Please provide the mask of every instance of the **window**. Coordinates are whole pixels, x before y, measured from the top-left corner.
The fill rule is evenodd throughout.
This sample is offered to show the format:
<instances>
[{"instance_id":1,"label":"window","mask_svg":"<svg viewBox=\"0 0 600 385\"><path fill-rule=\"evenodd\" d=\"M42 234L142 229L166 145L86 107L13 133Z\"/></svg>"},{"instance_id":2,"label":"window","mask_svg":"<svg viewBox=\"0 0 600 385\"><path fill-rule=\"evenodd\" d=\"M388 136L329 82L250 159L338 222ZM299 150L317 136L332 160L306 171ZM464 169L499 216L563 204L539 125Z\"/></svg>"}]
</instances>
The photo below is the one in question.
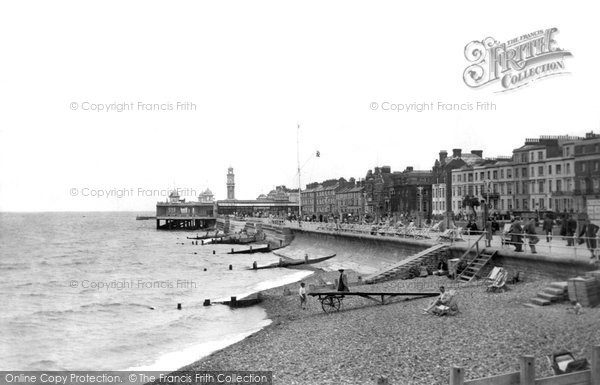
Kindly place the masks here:
<instances>
[{"instance_id":1,"label":"window","mask_svg":"<svg viewBox=\"0 0 600 385\"><path fill-rule=\"evenodd\" d=\"M516 209L519 209L519 200L517 200L515 201L516 205Z\"/></svg>"},{"instance_id":2,"label":"window","mask_svg":"<svg viewBox=\"0 0 600 385\"><path fill-rule=\"evenodd\" d=\"M565 147L565 157L569 157L570 155L570 147Z\"/></svg>"},{"instance_id":3,"label":"window","mask_svg":"<svg viewBox=\"0 0 600 385\"><path fill-rule=\"evenodd\" d=\"M506 177L507 179L511 179L512 177L512 169L507 169L506 172Z\"/></svg>"},{"instance_id":4,"label":"window","mask_svg":"<svg viewBox=\"0 0 600 385\"><path fill-rule=\"evenodd\" d=\"M544 174L544 168L543 166L539 166L538 169L538 176L543 176Z\"/></svg>"},{"instance_id":5,"label":"window","mask_svg":"<svg viewBox=\"0 0 600 385\"><path fill-rule=\"evenodd\" d=\"M532 152L534 151L530 152L530 162L533 162L534 160L534 152Z\"/></svg>"},{"instance_id":6,"label":"window","mask_svg":"<svg viewBox=\"0 0 600 385\"><path fill-rule=\"evenodd\" d=\"M507 193L508 195L512 195L512 183L508 183L507 186Z\"/></svg>"},{"instance_id":7,"label":"window","mask_svg":"<svg viewBox=\"0 0 600 385\"><path fill-rule=\"evenodd\" d=\"M569 174L570 174L571 170L570 169L570 163L567 163L566 166L566 173Z\"/></svg>"},{"instance_id":8,"label":"window","mask_svg":"<svg viewBox=\"0 0 600 385\"><path fill-rule=\"evenodd\" d=\"M544 198L540 198L539 201L540 208L543 209L545 208Z\"/></svg>"},{"instance_id":9,"label":"window","mask_svg":"<svg viewBox=\"0 0 600 385\"><path fill-rule=\"evenodd\" d=\"M585 172L586 170L586 164L583 162L580 163L580 168L581 172Z\"/></svg>"},{"instance_id":10,"label":"window","mask_svg":"<svg viewBox=\"0 0 600 385\"><path fill-rule=\"evenodd\" d=\"M542 160L544 159L544 155L543 151L538 151L538 160Z\"/></svg>"},{"instance_id":11,"label":"window","mask_svg":"<svg viewBox=\"0 0 600 385\"><path fill-rule=\"evenodd\" d=\"M490 176L490 171L487 171L487 179L491 179Z\"/></svg>"},{"instance_id":12,"label":"window","mask_svg":"<svg viewBox=\"0 0 600 385\"><path fill-rule=\"evenodd\" d=\"M480 180L484 180L485 173L483 171L481 172L480 173Z\"/></svg>"},{"instance_id":13,"label":"window","mask_svg":"<svg viewBox=\"0 0 600 385\"><path fill-rule=\"evenodd\" d=\"M556 191L558 192L562 191L562 181L560 180L556 180Z\"/></svg>"},{"instance_id":14,"label":"window","mask_svg":"<svg viewBox=\"0 0 600 385\"><path fill-rule=\"evenodd\" d=\"M548 175L552 175L552 165L548 165Z\"/></svg>"},{"instance_id":15,"label":"window","mask_svg":"<svg viewBox=\"0 0 600 385\"><path fill-rule=\"evenodd\" d=\"M521 173L523 178L527 177L527 168L525 167L522 168L522 173Z\"/></svg>"},{"instance_id":16,"label":"window","mask_svg":"<svg viewBox=\"0 0 600 385\"><path fill-rule=\"evenodd\" d=\"M500 179L504 179L504 169L501 169L500 172Z\"/></svg>"},{"instance_id":17,"label":"window","mask_svg":"<svg viewBox=\"0 0 600 385\"><path fill-rule=\"evenodd\" d=\"M531 167L530 170L530 176L532 179L535 175L534 171L534 167Z\"/></svg>"},{"instance_id":18,"label":"window","mask_svg":"<svg viewBox=\"0 0 600 385\"><path fill-rule=\"evenodd\" d=\"M496 170L494 170L492 174L494 176L492 177L494 180L498 179L498 171Z\"/></svg>"},{"instance_id":19,"label":"window","mask_svg":"<svg viewBox=\"0 0 600 385\"><path fill-rule=\"evenodd\" d=\"M519 178L519 169L517 168L515 168L515 178Z\"/></svg>"},{"instance_id":20,"label":"window","mask_svg":"<svg viewBox=\"0 0 600 385\"><path fill-rule=\"evenodd\" d=\"M599 163L600 162L596 161L594 163L594 171L599 171Z\"/></svg>"},{"instance_id":21,"label":"window","mask_svg":"<svg viewBox=\"0 0 600 385\"><path fill-rule=\"evenodd\" d=\"M544 187L544 182L542 179L540 182L539 180L538 187L539 193L543 193L545 192L544 189L545 185Z\"/></svg>"},{"instance_id":22,"label":"window","mask_svg":"<svg viewBox=\"0 0 600 385\"><path fill-rule=\"evenodd\" d=\"M562 170L562 166L560 164L555 166L555 171L557 175L560 175Z\"/></svg>"}]
</instances>

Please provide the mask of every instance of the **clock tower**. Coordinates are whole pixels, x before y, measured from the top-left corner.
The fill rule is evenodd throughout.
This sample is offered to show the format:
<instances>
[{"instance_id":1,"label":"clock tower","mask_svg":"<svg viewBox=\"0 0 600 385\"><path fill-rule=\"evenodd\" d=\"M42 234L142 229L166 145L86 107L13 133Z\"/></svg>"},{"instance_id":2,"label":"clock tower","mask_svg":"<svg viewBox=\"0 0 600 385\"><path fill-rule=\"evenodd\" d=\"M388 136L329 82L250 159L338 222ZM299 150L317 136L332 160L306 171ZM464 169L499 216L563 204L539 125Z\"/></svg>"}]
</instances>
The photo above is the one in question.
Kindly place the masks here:
<instances>
[{"instance_id":1,"label":"clock tower","mask_svg":"<svg viewBox=\"0 0 600 385\"><path fill-rule=\"evenodd\" d=\"M229 166L227 176L227 199L230 200L235 200L235 186L233 168Z\"/></svg>"}]
</instances>

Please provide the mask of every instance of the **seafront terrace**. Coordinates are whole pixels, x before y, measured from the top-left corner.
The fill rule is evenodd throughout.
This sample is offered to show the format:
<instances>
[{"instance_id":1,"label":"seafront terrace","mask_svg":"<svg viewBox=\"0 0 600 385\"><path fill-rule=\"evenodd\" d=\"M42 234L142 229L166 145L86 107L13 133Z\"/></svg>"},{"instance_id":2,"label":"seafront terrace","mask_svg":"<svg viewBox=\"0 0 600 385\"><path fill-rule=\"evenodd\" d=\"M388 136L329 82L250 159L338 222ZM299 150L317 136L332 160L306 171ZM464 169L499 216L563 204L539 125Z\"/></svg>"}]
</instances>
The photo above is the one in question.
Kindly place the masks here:
<instances>
[{"instance_id":1,"label":"seafront terrace","mask_svg":"<svg viewBox=\"0 0 600 385\"><path fill-rule=\"evenodd\" d=\"M436 226L418 228L411 226L394 227L390 226L380 226L369 224L346 224L307 222L288 221L275 219L261 219L265 222L298 230L335 235L344 235L372 239L403 239L407 242L428 247L441 242L446 242L454 246L467 249L479 240L480 246L484 244L481 239L482 231L472 233L459 227L442 231ZM512 234L499 231L492 235L489 250L501 250L503 254L514 256L525 255L534 258L567 262L584 263L595 262L590 258L592 253L588 249L584 237L571 237L573 246L567 246L568 237L553 235L548 243L545 235L541 233L541 228L537 228L539 241L535 246L536 253L532 253L528 237L524 234L520 234L523 238L523 252L514 252L514 246L507 242ZM600 245L600 240L596 237L596 246ZM596 249L596 256L600 253L600 249Z\"/></svg>"}]
</instances>

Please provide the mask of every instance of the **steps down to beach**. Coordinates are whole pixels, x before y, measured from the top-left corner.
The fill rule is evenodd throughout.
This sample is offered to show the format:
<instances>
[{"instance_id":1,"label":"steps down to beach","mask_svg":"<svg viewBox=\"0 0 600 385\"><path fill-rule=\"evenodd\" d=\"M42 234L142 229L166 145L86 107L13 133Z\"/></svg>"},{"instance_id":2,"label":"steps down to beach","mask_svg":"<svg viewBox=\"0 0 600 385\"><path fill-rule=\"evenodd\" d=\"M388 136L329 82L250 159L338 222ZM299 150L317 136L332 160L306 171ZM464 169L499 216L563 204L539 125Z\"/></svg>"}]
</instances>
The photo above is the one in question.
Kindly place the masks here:
<instances>
[{"instance_id":1,"label":"steps down to beach","mask_svg":"<svg viewBox=\"0 0 600 385\"><path fill-rule=\"evenodd\" d=\"M531 299L531 303L540 306L546 306L551 304L554 302L560 302L568 299L568 286L567 282L553 282L550 286L546 287L542 292L537 293L535 298Z\"/></svg>"},{"instance_id":2,"label":"steps down to beach","mask_svg":"<svg viewBox=\"0 0 600 385\"><path fill-rule=\"evenodd\" d=\"M461 273L458 278L459 282L464 282L462 283L470 282L477 277L479 277L481 270L484 268L497 252L495 251L491 252L484 249L481 253L472 260Z\"/></svg>"},{"instance_id":3,"label":"steps down to beach","mask_svg":"<svg viewBox=\"0 0 600 385\"><path fill-rule=\"evenodd\" d=\"M435 257L443 253L445 253L449 246L445 244L437 244L420 252L386 268L370 276L365 278L364 282L367 284L372 284L395 279L407 279L411 268L421 266L425 260Z\"/></svg>"}]
</instances>

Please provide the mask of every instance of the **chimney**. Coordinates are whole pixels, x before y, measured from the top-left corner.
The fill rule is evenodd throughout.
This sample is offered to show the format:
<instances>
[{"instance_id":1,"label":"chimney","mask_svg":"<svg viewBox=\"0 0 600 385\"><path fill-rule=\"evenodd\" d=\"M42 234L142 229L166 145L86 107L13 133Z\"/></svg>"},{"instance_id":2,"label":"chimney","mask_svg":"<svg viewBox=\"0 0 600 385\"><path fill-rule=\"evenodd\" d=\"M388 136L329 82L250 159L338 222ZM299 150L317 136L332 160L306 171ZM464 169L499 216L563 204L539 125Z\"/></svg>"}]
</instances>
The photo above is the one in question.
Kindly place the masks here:
<instances>
[{"instance_id":1,"label":"chimney","mask_svg":"<svg viewBox=\"0 0 600 385\"><path fill-rule=\"evenodd\" d=\"M453 157L456 158L461 158L462 153L462 149L458 148L460 149L455 149L451 150L453 151Z\"/></svg>"},{"instance_id":2,"label":"chimney","mask_svg":"<svg viewBox=\"0 0 600 385\"><path fill-rule=\"evenodd\" d=\"M405 172L412 172L414 170L413 166L407 166Z\"/></svg>"},{"instance_id":3,"label":"chimney","mask_svg":"<svg viewBox=\"0 0 600 385\"><path fill-rule=\"evenodd\" d=\"M471 154L478 156L478 157L483 158L483 151L481 150L473 150L472 149Z\"/></svg>"},{"instance_id":4,"label":"chimney","mask_svg":"<svg viewBox=\"0 0 600 385\"><path fill-rule=\"evenodd\" d=\"M389 166L384 166L381 168L381 172L384 174L387 174L391 173L391 167Z\"/></svg>"},{"instance_id":5,"label":"chimney","mask_svg":"<svg viewBox=\"0 0 600 385\"><path fill-rule=\"evenodd\" d=\"M439 160L441 164L445 163L445 159L446 160L448 154L447 151L442 150L442 151L439 152Z\"/></svg>"}]
</instances>

